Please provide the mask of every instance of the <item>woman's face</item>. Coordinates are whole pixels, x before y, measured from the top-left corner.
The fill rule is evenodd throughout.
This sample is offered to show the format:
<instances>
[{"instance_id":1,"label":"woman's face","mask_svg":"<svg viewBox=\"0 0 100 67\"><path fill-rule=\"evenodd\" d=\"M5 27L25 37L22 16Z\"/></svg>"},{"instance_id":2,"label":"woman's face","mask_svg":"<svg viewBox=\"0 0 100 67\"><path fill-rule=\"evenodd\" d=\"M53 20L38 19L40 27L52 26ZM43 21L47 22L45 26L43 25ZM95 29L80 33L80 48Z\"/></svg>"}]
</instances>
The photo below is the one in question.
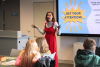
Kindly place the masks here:
<instances>
[{"instance_id":1,"label":"woman's face","mask_svg":"<svg viewBox=\"0 0 100 67\"><path fill-rule=\"evenodd\" d=\"M51 22L53 17L51 13L48 13L47 16L47 21L50 22Z\"/></svg>"}]
</instances>

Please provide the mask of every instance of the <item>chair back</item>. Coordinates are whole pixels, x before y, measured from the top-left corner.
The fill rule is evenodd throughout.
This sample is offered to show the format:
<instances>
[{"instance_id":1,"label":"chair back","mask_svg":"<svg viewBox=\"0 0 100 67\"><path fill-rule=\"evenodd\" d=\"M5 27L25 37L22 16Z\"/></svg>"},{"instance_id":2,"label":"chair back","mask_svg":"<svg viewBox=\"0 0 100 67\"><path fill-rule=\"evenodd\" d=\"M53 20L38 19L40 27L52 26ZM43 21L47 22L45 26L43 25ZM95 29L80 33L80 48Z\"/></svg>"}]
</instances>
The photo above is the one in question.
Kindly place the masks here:
<instances>
[{"instance_id":1,"label":"chair back","mask_svg":"<svg viewBox=\"0 0 100 67\"><path fill-rule=\"evenodd\" d=\"M19 55L22 50L18 50L13 48L11 50L10 56L15 56L15 57L19 56Z\"/></svg>"}]
</instances>

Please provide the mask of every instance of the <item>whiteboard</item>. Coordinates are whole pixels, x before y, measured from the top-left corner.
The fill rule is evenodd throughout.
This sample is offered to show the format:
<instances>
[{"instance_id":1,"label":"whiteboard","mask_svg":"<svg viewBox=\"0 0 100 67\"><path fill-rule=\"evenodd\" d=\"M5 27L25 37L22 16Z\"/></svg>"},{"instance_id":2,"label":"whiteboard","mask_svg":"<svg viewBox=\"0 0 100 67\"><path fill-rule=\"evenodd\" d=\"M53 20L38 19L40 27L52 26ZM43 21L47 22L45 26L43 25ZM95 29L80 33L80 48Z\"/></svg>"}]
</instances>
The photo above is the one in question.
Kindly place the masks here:
<instances>
[{"instance_id":1,"label":"whiteboard","mask_svg":"<svg viewBox=\"0 0 100 67\"><path fill-rule=\"evenodd\" d=\"M46 21L45 20L46 14L48 11L52 11L53 12L54 8L53 10L54 5L54 2L52 1L48 2L34 2L33 5L33 12L34 10L33 15L34 13L33 18L33 22L34 20L33 24L37 25L42 31L44 28L45 23ZM34 30L34 37L38 37L43 36L45 35L42 35L35 27Z\"/></svg>"}]
</instances>

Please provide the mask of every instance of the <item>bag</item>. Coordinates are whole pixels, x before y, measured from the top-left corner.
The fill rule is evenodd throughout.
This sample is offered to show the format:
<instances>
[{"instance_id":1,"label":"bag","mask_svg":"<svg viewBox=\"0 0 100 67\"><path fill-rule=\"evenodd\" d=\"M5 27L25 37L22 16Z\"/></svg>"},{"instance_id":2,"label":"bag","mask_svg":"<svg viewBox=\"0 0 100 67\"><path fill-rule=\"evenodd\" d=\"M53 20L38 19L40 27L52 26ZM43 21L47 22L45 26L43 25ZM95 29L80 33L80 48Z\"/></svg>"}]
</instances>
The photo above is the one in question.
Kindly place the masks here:
<instances>
[{"instance_id":1,"label":"bag","mask_svg":"<svg viewBox=\"0 0 100 67\"><path fill-rule=\"evenodd\" d=\"M55 59L53 59L49 57L46 56L41 58L40 59L39 61L45 65L47 67L55 67L55 63L56 63Z\"/></svg>"}]
</instances>

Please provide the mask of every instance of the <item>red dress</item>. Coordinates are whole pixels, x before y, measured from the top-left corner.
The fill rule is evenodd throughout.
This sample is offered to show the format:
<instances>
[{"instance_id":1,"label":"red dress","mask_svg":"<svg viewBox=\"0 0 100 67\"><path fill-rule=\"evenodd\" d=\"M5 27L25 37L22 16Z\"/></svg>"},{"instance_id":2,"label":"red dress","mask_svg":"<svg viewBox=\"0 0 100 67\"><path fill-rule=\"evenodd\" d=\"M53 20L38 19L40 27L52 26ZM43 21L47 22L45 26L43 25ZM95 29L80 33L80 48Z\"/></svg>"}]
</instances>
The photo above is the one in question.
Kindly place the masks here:
<instances>
[{"instance_id":1,"label":"red dress","mask_svg":"<svg viewBox=\"0 0 100 67\"><path fill-rule=\"evenodd\" d=\"M49 46L49 48L51 52L51 54L55 52L56 52L54 59L56 60L56 66L54 67L58 67L58 61L57 48L57 43L55 33L56 30L53 28L54 23L53 21L53 25L51 27L47 28L46 25L47 21L45 24L45 30L46 34L45 37Z\"/></svg>"}]
</instances>

